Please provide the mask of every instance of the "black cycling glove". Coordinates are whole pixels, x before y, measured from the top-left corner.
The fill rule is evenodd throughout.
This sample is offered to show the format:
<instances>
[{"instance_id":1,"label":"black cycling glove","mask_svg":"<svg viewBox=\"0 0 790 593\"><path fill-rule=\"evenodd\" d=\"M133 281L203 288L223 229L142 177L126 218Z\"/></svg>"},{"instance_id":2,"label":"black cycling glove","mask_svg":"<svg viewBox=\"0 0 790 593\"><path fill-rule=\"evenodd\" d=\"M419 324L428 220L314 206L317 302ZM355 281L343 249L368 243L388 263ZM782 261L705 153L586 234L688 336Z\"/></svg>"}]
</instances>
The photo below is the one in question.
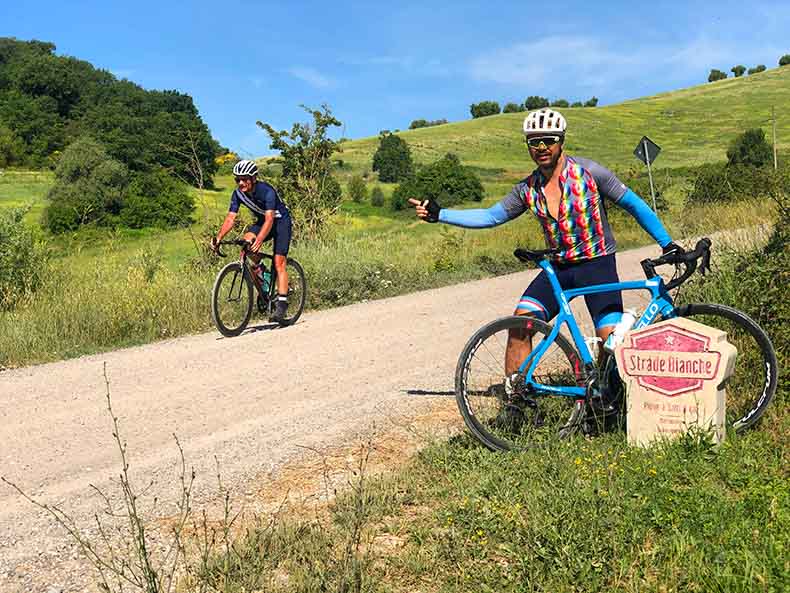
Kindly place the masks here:
<instances>
[{"instance_id":1,"label":"black cycling glove","mask_svg":"<svg viewBox=\"0 0 790 593\"><path fill-rule=\"evenodd\" d=\"M428 222L433 223L438 222L441 208L436 200L430 199L422 201L421 206L427 210L428 214L425 220Z\"/></svg>"}]
</instances>

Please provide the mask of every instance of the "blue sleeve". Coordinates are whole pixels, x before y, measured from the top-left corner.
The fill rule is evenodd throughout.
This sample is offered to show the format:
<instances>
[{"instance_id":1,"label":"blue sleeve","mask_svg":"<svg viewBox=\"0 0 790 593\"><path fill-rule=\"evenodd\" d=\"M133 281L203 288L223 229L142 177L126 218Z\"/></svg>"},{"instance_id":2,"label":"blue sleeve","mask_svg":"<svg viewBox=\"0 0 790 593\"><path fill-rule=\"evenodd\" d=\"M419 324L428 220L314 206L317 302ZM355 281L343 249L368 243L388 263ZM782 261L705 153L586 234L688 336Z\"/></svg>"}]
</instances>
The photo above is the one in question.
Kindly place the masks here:
<instances>
[{"instance_id":1,"label":"blue sleeve","mask_svg":"<svg viewBox=\"0 0 790 593\"><path fill-rule=\"evenodd\" d=\"M632 215L643 229L662 247L664 247L673 241L658 217L648 205L635 193L631 189L627 189L621 198L615 203L624 209Z\"/></svg>"},{"instance_id":2,"label":"blue sleeve","mask_svg":"<svg viewBox=\"0 0 790 593\"><path fill-rule=\"evenodd\" d=\"M493 206L487 209L456 210L446 209L441 209L439 215L439 221L445 223L466 228L490 228L507 222L510 218L501 201Z\"/></svg>"},{"instance_id":3,"label":"blue sleeve","mask_svg":"<svg viewBox=\"0 0 790 593\"><path fill-rule=\"evenodd\" d=\"M232 191L231 199L229 208L229 212L238 213L240 206L240 201L237 196L236 190Z\"/></svg>"}]
</instances>

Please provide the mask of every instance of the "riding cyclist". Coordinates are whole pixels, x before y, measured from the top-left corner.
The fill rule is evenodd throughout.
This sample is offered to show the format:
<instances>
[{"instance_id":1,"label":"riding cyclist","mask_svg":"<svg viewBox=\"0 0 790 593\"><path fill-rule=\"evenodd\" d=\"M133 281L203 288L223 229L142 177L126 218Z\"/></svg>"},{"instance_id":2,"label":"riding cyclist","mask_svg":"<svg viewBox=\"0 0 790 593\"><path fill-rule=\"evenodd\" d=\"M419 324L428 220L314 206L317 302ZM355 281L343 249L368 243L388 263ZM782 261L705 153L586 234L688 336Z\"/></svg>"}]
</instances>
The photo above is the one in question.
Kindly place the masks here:
<instances>
[{"instance_id":1,"label":"riding cyclist","mask_svg":"<svg viewBox=\"0 0 790 593\"><path fill-rule=\"evenodd\" d=\"M232 193L228 213L216 237L211 240L212 249L216 250L219 242L232 228L241 204L245 205L256 216L256 221L247 228L243 238L250 243L251 257L255 263L254 274L261 276L259 252L263 242L272 239L274 244L274 265L277 275L277 294L274 313L271 319L282 322L287 312L288 278L286 268L286 259L290 245L292 230L292 221L289 211L273 187L264 181L257 180L258 167L253 160L241 160L233 167L233 175L238 186Z\"/></svg>"},{"instance_id":2,"label":"riding cyclist","mask_svg":"<svg viewBox=\"0 0 790 593\"><path fill-rule=\"evenodd\" d=\"M567 124L565 118L553 109L542 109L528 113L524 121L523 130L530 157L538 165L531 175L519 182L505 198L488 209L456 210L443 209L435 200L408 200L416 209L417 216L429 222L440 222L467 228L489 228L505 223L528 211L532 212L540 222L548 248L559 251L552 258L559 282L563 290L618 281L615 258L616 244L607 217L605 199L628 211L663 249L664 253L682 252L682 248L675 244L656 215L638 195L624 185L612 172L590 159L565 154L563 148ZM559 311L559 305L554 296L546 273L542 271L528 286L515 310L515 315L533 315L545 321L552 319ZM616 291L584 296L598 336L604 342L622 315L623 305L621 292ZM528 336L510 335L506 351L505 371L509 378L532 349Z\"/></svg>"}]
</instances>

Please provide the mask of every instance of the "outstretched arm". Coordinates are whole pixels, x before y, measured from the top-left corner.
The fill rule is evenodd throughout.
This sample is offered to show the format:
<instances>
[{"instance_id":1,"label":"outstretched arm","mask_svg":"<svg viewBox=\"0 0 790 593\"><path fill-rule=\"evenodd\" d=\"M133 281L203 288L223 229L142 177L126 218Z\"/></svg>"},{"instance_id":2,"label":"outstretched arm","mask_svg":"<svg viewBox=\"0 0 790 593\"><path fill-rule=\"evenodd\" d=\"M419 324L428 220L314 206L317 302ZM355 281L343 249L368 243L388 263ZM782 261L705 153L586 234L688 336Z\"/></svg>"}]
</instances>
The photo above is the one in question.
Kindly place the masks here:
<instances>
[{"instance_id":1,"label":"outstretched arm","mask_svg":"<svg viewBox=\"0 0 790 593\"><path fill-rule=\"evenodd\" d=\"M667 247L672 243L672 239L658 217L648 205L634 192L628 188L625 193L616 203L632 215L643 229L663 248Z\"/></svg>"},{"instance_id":2,"label":"outstretched arm","mask_svg":"<svg viewBox=\"0 0 790 593\"><path fill-rule=\"evenodd\" d=\"M506 206L507 198L486 209L473 209L465 210L443 209L433 200L421 200L409 199L409 203L414 206L418 217L430 222L440 222L466 228L490 228L505 223L522 213L519 208L509 210Z\"/></svg>"}]
</instances>

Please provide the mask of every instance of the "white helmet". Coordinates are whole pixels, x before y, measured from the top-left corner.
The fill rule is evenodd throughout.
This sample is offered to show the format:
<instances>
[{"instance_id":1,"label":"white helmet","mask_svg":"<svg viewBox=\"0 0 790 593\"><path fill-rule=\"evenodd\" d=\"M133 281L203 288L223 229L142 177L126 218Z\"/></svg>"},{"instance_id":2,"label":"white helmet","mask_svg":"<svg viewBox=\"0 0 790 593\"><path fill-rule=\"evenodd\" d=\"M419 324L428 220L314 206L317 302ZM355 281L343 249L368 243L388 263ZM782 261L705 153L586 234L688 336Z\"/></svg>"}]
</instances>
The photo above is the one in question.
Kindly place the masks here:
<instances>
[{"instance_id":1,"label":"white helmet","mask_svg":"<svg viewBox=\"0 0 790 593\"><path fill-rule=\"evenodd\" d=\"M557 111L548 108L544 108L529 113L526 117L523 124L523 130L524 134L545 133L551 133L564 135L567 125L565 118Z\"/></svg>"},{"instance_id":2,"label":"white helmet","mask_svg":"<svg viewBox=\"0 0 790 593\"><path fill-rule=\"evenodd\" d=\"M234 165L233 172L233 176L253 176L257 175L258 171L257 165L254 161L250 160L241 160Z\"/></svg>"}]
</instances>

